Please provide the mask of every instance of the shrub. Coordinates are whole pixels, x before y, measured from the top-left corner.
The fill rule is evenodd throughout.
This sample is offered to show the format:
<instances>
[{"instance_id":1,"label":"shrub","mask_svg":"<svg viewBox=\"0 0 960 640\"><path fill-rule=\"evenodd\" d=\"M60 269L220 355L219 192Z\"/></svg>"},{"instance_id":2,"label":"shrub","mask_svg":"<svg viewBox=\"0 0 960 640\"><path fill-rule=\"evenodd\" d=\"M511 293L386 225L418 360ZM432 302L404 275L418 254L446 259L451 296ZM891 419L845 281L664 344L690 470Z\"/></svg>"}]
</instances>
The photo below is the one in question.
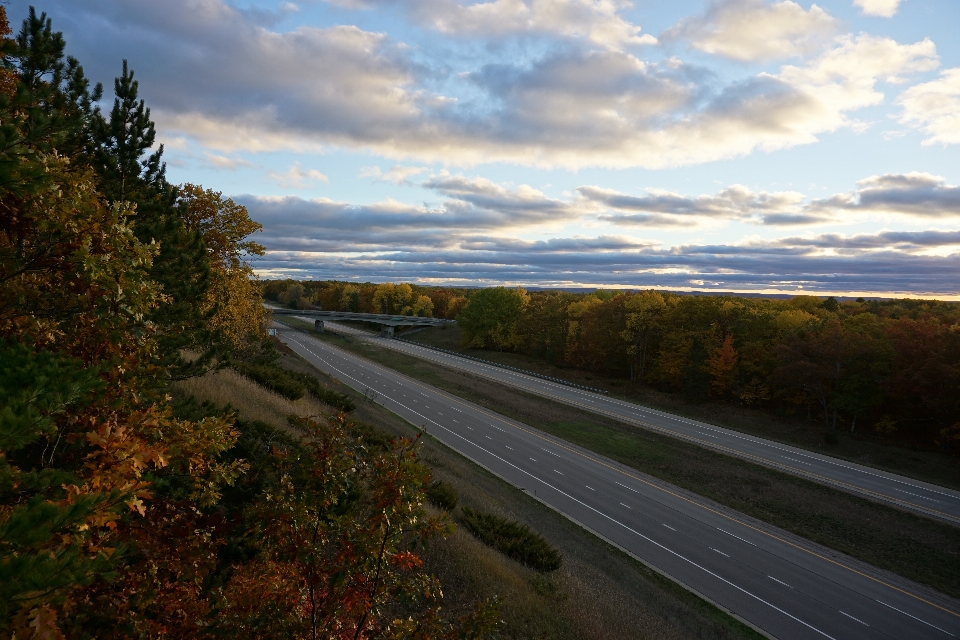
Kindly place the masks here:
<instances>
[{"instance_id":1,"label":"shrub","mask_svg":"<svg viewBox=\"0 0 960 640\"><path fill-rule=\"evenodd\" d=\"M447 511L453 511L456 507L458 503L458 494L455 488L450 484L440 481L434 481L427 486L426 491L426 497L432 504Z\"/></svg>"},{"instance_id":2,"label":"shrub","mask_svg":"<svg viewBox=\"0 0 960 640\"><path fill-rule=\"evenodd\" d=\"M343 412L349 412L355 410L355 405L351 399L345 394L326 388L312 375L294 372L285 372L290 376L305 386L305 387L318 401L336 408Z\"/></svg>"},{"instance_id":3,"label":"shrub","mask_svg":"<svg viewBox=\"0 0 960 640\"><path fill-rule=\"evenodd\" d=\"M560 553L543 538L528 527L497 516L468 508L463 508L460 523L476 537L489 546L534 569L546 572L554 571L560 568L562 560Z\"/></svg>"},{"instance_id":4,"label":"shrub","mask_svg":"<svg viewBox=\"0 0 960 640\"><path fill-rule=\"evenodd\" d=\"M243 362L235 362L230 364L235 370L265 387L291 400L299 400L307 391L319 401L334 407L343 412L349 412L355 410L355 405L347 395L326 388L312 375L289 371L275 365L259 363Z\"/></svg>"},{"instance_id":5,"label":"shrub","mask_svg":"<svg viewBox=\"0 0 960 640\"><path fill-rule=\"evenodd\" d=\"M265 387L291 400L297 400L303 397L306 390L305 385L283 369L268 365L243 362L235 362L230 365L239 373L251 379Z\"/></svg>"}]
</instances>

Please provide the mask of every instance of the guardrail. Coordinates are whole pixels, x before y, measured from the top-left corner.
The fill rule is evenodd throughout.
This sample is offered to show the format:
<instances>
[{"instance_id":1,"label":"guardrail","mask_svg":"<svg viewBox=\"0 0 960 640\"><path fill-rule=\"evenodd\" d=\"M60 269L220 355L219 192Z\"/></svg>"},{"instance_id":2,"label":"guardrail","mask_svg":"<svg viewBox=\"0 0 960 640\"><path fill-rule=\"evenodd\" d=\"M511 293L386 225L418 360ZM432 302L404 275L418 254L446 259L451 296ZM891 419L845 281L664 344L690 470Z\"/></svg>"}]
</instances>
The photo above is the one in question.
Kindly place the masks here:
<instances>
[{"instance_id":1,"label":"guardrail","mask_svg":"<svg viewBox=\"0 0 960 640\"><path fill-rule=\"evenodd\" d=\"M391 339L405 343L463 358L500 368L509 370L571 387L603 395L608 395L607 391L570 382L569 381L513 367L499 363L428 345L397 337Z\"/></svg>"}]
</instances>

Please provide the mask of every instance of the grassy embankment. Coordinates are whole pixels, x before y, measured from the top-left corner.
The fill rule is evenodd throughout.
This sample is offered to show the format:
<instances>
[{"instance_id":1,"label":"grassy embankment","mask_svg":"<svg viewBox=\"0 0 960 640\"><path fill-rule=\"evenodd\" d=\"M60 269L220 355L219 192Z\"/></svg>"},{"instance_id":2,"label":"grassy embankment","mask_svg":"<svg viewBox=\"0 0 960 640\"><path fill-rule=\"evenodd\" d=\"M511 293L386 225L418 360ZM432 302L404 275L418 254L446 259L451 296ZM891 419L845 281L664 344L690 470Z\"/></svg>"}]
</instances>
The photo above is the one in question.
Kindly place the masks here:
<instances>
[{"instance_id":1,"label":"grassy embankment","mask_svg":"<svg viewBox=\"0 0 960 640\"><path fill-rule=\"evenodd\" d=\"M960 597L960 528L922 517L665 436L523 392L490 381L357 340L349 340L327 333L320 337L432 385L514 419L557 436L811 540L929 586L954 597Z\"/></svg>"},{"instance_id":2,"label":"grassy embankment","mask_svg":"<svg viewBox=\"0 0 960 640\"><path fill-rule=\"evenodd\" d=\"M428 436L422 443L422 458L431 466L435 477L457 489L460 506L454 516L456 520L464 507L498 515L532 528L563 554L561 569L545 574L526 567L489 548L461 528L445 539L435 541L423 551L427 569L439 577L444 587L444 608L452 613L468 611L477 601L494 596L500 597L504 639L580 639L641 638L669 639L692 638L759 638L751 629L598 539L520 491L488 473ZM261 420L279 428L286 428L288 414L314 415L332 412L332 408L305 397L293 403L229 370L172 385L174 395L233 405L241 420ZM402 419L323 374L294 355L284 353L280 364L291 371L316 375L326 387L348 394L358 406L351 417L395 436L413 436L417 431Z\"/></svg>"},{"instance_id":3,"label":"grassy embankment","mask_svg":"<svg viewBox=\"0 0 960 640\"><path fill-rule=\"evenodd\" d=\"M794 415L778 415L772 412L718 403L689 404L678 394L666 393L619 378L611 378L572 369L553 366L542 360L520 354L464 348L460 346L461 329L454 325L443 328L430 328L410 334L408 340L457 352L608 391L610 395L650 407L851 461L960 490L960 461L956 457L932 450L910 449L885 443L872 434L840 432L838 444L829 444L824 441L823 420L805 418Z\"/></svg>"}]
</instances>

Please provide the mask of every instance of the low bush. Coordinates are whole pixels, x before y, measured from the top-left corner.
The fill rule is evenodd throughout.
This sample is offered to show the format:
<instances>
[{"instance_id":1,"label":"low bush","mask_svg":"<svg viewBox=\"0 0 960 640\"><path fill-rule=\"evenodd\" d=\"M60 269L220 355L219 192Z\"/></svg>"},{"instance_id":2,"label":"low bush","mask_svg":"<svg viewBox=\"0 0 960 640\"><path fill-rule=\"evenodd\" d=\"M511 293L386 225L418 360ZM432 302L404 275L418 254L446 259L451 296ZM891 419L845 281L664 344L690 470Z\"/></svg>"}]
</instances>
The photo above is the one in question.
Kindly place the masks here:
<instances>
[{"instance_id":1,"label":"low bush","mask_svg":"<svg viewBox=\"0 0 960 640\"><path fill-rule=\"evenodd\" d=\"M303 397L306 390L305 385L283 369L267 365L244 362L234 362L230 365L239 373L253 380L259 384L291 400L297 400Z\"/></svg>"},{"instance_id":2,"label":"low bush","mask_svg":"<svg viewBox=\"0 0 960 640\"><path fill-rule=\"evenodd\" d=\"M347 395L326 388L313 376L307 374L290 371L271 364L244 362L235 362L231 365L236 371L284 397L294 401L303 397L304 393L308 392L321 402L334 407L343 412L349 412L355 410L355 405Z\"/></svg>"},{"instance_id":3,"label":"low bush","mask_svg":"<svg viewBox=\"0 0 960 640\"><path fill-rule=\"evenodd\" d=\"M307 390L319 401L336 408L344 412L350 412L355 409L355 405L351 399L345 394L326 388L313 376L308 374L293 372L286 372L290 376L304 385Z\"/></svg>"},{"instance_id":4,"label":"low bush","mask_svg":"<svg viewBox=\"0 0 960 640\"><path fill-rule=\"evenodd\" d=\"M560 568L562 560L560 553L542 537L525 526L492 514L485 513L465 507L460 518L460 523L475 536L486 544L525 565L537 570L545 572L555 571Z\"/></svg>"},{"instance_id":5,"label":"low bush","mask_svg":"<svg viewBox=\"0 0 960 640\"><path fill-rule=\"evenodd\" d=\"M426 489L426 497L432 504L447 511L452 511L456 508L459 499L457 491L452 485L438 480L429 484Z\"/></svg>"}]
</instances>

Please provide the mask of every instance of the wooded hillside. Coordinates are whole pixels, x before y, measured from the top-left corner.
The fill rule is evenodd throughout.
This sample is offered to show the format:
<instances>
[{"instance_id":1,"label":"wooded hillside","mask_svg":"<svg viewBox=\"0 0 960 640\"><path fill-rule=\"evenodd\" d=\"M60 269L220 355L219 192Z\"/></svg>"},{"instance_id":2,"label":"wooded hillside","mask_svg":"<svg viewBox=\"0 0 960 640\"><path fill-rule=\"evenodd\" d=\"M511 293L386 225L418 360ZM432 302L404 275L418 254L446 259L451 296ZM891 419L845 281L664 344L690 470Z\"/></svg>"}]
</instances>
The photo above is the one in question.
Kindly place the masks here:
<instances>
[{"instance_id":1,"label":"wooded hillside","mask_svg":"<svg viewBox=\"0 0 960 640\"><path fill-rule=\"evenodd\" d=\"M170 400L168 385L225 366L262 372L275 365L276 351L266 337L261 292L247 259L263 251L249 236L260 228L240 205L200 186L169 184L149 110L139 97L134 72L123 62L109 113L101 112L102 87L90 85L78 61L65 55L65 42L46 17L31 10L15 38L0 4L0 426L0 638L310 637L315 638L483 637L495 622L495 613L486 609L451 622L440 612L440 588L414 551L418 543L448 528L445 518L427 515L422 489L430 479L411 440L380 446L367 442L343 413L298 420L282 431L260 422L239 423L230 408ZM319 400L350 409L340 394L324 392L314 380L300 383Z\"/></svg>"}]
</instances>

